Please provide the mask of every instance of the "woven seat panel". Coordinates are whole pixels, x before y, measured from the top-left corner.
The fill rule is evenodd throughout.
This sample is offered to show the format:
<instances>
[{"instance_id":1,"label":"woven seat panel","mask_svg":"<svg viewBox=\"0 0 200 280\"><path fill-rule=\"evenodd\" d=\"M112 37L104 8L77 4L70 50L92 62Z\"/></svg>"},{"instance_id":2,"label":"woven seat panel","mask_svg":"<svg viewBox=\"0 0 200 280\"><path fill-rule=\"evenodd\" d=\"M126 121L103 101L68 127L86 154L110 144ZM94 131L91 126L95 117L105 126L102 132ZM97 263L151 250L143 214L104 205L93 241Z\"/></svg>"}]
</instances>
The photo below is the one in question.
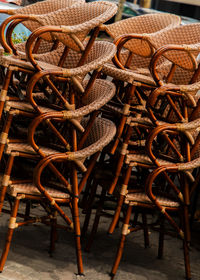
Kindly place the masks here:
<instances>
[{"instance_id":1,"label":"woven seat panel","mask_svg":"<svg viewBox=\"0 0 200 280\"><path fill-rule=\"evenodd\" d=\"M5 108L6 112L7 111L11 109L17 109L22 111L31 112L35 112L35 111L31 104L27 102L21 101L6 101ZM40 106L39 107L42 113L51 112L57 112L57 111L51 108Z\"/></svg>"},{"instance_id":2,"label":"woven seat panel","mask_svg":"<svg viewBox=\"0 0 200 280\"><path fill-rule=\"evenodd\" d=\"M37 51L37 54L44 54L50 52L52 47L54 43L52 42L42 40L40 43L39 47ZM25 48L26 42L21 43L15 45L15 46L18 52L19 57L26 60ZM62 47L62 46L61 42L57 48ZM34 54L35 57L38 57L36 56L38 55Z\"/></svg>"},{"instance_id":3,"label":"woven seat panel","mask_svg":"<svg viewBox=\"0 0 200 280\"><path fill-rule=\"evenodd\" d=\"M71 6L78 3L84 3L84 0L48 0L46 1L38 2L34 4L30 5L17 9L14 10L14 14L31 15L39 15L48 16L48 13L51 13L57 11L55 10L63 9L67 7ZM22 23L31 31L33 31L37 28L41 26L41 25L39 22L30 20L32 21L26 21Z\"/></svg>"},{"instance_id":4,"label":"woven seat panel","mask_svg":"<svg viewBox=\"0 0 200 280\"><path fill-rule=\"evenodd\" d=\"M200 24L196 22L196 24L185 25L173 28L174 29L165 30L159 34L155 34L148 38L153 46L157 49L162 46L164 45L173 44L182 45L186 45L186 52L180 51L176 51L174 50L166 53L165 55L169 60L183 68L186 69L193 71L196 69L197 65L197 61L193 61L190 54L189 53L190 49L190 45L192 48L196 48L196 51L193 51L192 53L196 59L200 51L200 47L199 38L198 34L200 33Z\"/></svg>"},{"instance_id":5,"label":"woven seat panel","mask_svg":"<svg viewBox=\"0 0 200 280\"><path fill-rule=\"evenodd\" d=\"M32 147L31 145L24 143L9 143L6 145L5 152L5 153L10 154L12 152L22 152L28 154L36 154L36 153ZM59 151L52 149L44 147L40 147L40 149L45 155L49 155L54 154L59 152Z\"/></svg>"},{"instance_id":6,"label":"woven seat panel","mask_svg":"<svg viewBox=\"0 0 200 280\"><path fill-rule=\"evenodd\" d=\"M26 68L24 69L34 70L36 70L35 69L31 63L21 59L20 60L18 56L14 56L13 55L9 56L3 56L3 60L2 65L6 67L9 67L11 65ZM37 61L40 67L43 69L50 71L62 71L62 68L55 65L51 64L41 61Z\"/></svg>"},{"instance_id":7,"label":"woven seat panel","mask_svg":"<svg viewBox=\"0 0 200 280\"><path fill-rule=\"evenodd\" d=\"M106 26L106 30L113 39L115 39L119 36L125 34L130 34L132 33L137 34L152 33L156 32L165 28L169 28L180 24L180 19L178 16L167 14L147 14L149 15L144 15L123 20L117 22ZM124 47L125 47L130 50L130 51L139 55L148 57L150 55L151 51L148 44L143 39L142 42L139 38L139 40L132 40L124 45Z\"/></svg>"},{"instance_id":8,"label":"woven seat panel","mask_svg":"<svg viewBox=\"0 0 200 280\"><path fill-rule=\"evenodd\" d=\"M153 166L154 165L151 160L147 155L143 154L130 154L126 155L126 163L141 163L151 165ZM157 159L157 160L160 166L161 165L169 165L170 163L171 162L161 159Z\"/></svg>"},{"instance_id":9,"label":"woven seat panel","mask_svg":"<svg viewBox=\"0 0 200 280\"><path fill-rule=\"evenodd\" d=\"M26 184L13 184L9 185L7 189L7 193L14 197L15 197L19 194L27 194L31 195L42 196L42 195L38 189L37 188L37 187L30 183L28 185L28 183ZM59 199L60 198L65 199L70 198L70 195L66 193L56 189L52 188L50 188L46 187L45 190L49 193L51 197Z\"/></svg>"},{"instance_id":10,"label":"woven seat panel","mask_svg":"<svg viewBox=\"0 0 200 280\"><path fill-rule=\"evenodd\" d=\"M48 14L48 16L37 16L37 19L40 24L44 26L50 25L63 26L63 31L70 32L76 35L76 36L82 43L90 31L90 30L99 25L105 22L115 15L117 11L117 6L113 3L105 2L97 1L99 2L85 3L81 4L77 6L72 6L64 10L58 10L54 12ZM80 52L80 48L70 36L63 33L53 32L53 37L58 39L66 45L75 50Z\"/></svg>"},{"instance_id":11,"label":"woven seat panel","mask_svg":"<svg viewBox=\"0 0 200 280\"><path fill-rule=\"evenodd\" d=\"M37 60L37 62L43 70L69 73L70 76L77 76L81 74L84 76L85 75L92 70L100 68L101 66L113 57L116 51L116 46L112 43L100 41L97 41L93 46L86 60L84 65L80 67L76 67L77 64L80 58L80 55L73 51L69 53L65 63L64 62L63 68L56 66L60 59L62 52L62 48L46 54L40 54L36 57L42 60ZM3 56L4 63L2 64L6 67L13 65L33 70L32 64L26 61L19 59L15 56ZM70 71L67 70L70 69Z\"/></svg>"},{"instance_id":12,"label":"woven seat panel","mask_svg":"<svg viewBox=\"0 0 200 280\"><path fill-rule=\"evenodd\" d=\"M145 75L139 74L136 72L132 71L128 69L124 70L116 68L114 65L109 64L105 64L102 69L103 73L114 78L118 80L124 81L129 83L140 82L141 82L146 84L155 86L156 84L152 77Z\"/></svg>"},{"instance_id":13,"label":"woven seat panel","mask_svg":"<svg viewBox=\"0 0 200 280\"><path fill-rule=\"evenodd\" d=\"M87 138L87 139L84 144L84 148L80 151L70 153L72 156L72 158L82 160L90 156L98 151L101 151L105 146L109 144L114 137L116 133L116 127L113 122L107 119L99 118L100 117L96 118L94 123ZM88 120L88 118L84 118L81 123L84 127L86 127Z\"/></svg>"},{"instance_id":14,"label":"woven seat panel","mask_svg":"<svg viewBox=\"0 0 200 280\"><path fill-rule=\"evenodd\" d=\"M125 203L132 205L137 205L137 203L147 204L151 204L153 205L152 201L149 198L145 193L128 193L125 197ZM169 207L176 208L180 206L180 204L176 201L173 200L166 197L156 196L158 197L156 197L161 206L165 207Z\"/></svg>"}]
</instances>

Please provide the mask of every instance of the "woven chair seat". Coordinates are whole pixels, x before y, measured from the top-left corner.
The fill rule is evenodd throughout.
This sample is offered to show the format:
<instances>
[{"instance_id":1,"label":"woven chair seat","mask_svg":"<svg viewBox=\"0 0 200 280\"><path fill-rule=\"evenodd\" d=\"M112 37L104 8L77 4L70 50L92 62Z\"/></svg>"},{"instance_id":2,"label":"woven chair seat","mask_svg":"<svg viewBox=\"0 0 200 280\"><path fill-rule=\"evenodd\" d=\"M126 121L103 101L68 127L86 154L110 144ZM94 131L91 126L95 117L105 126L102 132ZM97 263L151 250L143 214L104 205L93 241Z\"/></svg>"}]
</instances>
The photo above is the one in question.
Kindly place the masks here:
<instances>
[{"instance_id":1,"label":"woven chair seat","mask_svg":"<svg viewBox=\"0 0 200 280\"><path fill-rule=\"evenodd\" d=\"M102 69L103 73L116 79L117 80L119 80L133 84L139 82L141 82L152 86L156 86L156 84L152 77L145 74L149 72L148 70L144 69L143 74L137 73L142 70L140 69L139 68L136 72L128 69L124 70L116 68L114 65L110 64L105 64ZM145 72L146 70L146 73Z\"/></svg>"},{"instance_id":2,"label":"woven chair seat","mask_svg":"<svg viewBox=\"0 0 200 280\"><path fill-rule=\"evenodd\" d=\"M7 193L12 196L15 197L19 194L24 194L38 196L42 196L41 192L40 192L34 184L30 183L12 184L12 183L8 186L7 191ZM46 187L46 191L51 195L51 197L59 199L59 198L63 199L67 199L71 196L67 193L63 191L52 188Z\"/></svg>"},{"instance_id":3,"label":"woven chair seat","mask_svg":"<svg viewBox=\"0 0 200 280\"><path fill-rule=\"evenodd\" d=\"M146 194L142 192L140 193L134 193L129 192L125 197L125 203L128 204L135 206L135 205L142 204L153 205L152 201L149 198ZM158 196L156 197L161 206L166 207L174 208L178 208L180 205L180 203L167 197Z\"/></svg>"},{"instance_id":4,"label":"woven chair seat","mask_svg":"<svg viewBox=\"0 0 200 280\"><path fill-rule=\"evenodd\" d=\"M134 165L136 163L146 164L152 166L150 165L154 166L154 165L150 158L146 155L141 153L142 154L127 154L126 157L126 163L128 164L132 164ZM157 157L157 162L158 160L159 165L163 165L166 166L170 164L170 162L169 161L158 158Z\"/></svg>"},{"instance_id":5,"label":"woven chair seat","mask_svg":"<svg viewBox=\"0 0 200 280\"><path fill-rule=\"evenodd\" d=\"M76 67L79 60L81 56L80 54L74 51L70 51L64 64L63 67L56 66L60 59L62 53L63 47L58 48L54 51L44 54L37 54L37 62L41 69L52 72L54 71L63 73L63 75L70 76L85 75L89 72L100 67L113 57L116 51L116 46L112 43L101 41L96 41L90 51L84 65L79 67ZM6 67L12 65L18 67L22 67L26 69L33 70L35 69L30 62L20 59L16 56L11 55L7 56L4 55L2 59L2 65Z\"/></svg>"},{"instance_id":6,"label":"woven chair seat","mask_svg":"<svg viewBox=\"0 0 200 280\"><path fill-rule=\"evenodd\" d=\"M21 152L26 154L37 155L37 154L32 147L32 146L26 143L8 143L5 148L5 153L10 154L13 152ZM60 152L57 150L53 149L44 147L40 147L41 151L46 155L49 155L54 154Z\"/></svg>"},{"instance_id":7,"label":"woven chair seat","mask_svg":"<svg viewBox=\"0 0 200 280\"><path fill-rule=\"evenodd\" d=\"M31 104L27 102L21 101L6 101L5 108L4 110L7 111L11 110L9 109L16 110L14 109L18 110L28 112L34 113L35 111ZM57 112L57 111L51 108L40 106L39 105L40 110L44 113L49 112Z\"/></svg>"}]
</instances>

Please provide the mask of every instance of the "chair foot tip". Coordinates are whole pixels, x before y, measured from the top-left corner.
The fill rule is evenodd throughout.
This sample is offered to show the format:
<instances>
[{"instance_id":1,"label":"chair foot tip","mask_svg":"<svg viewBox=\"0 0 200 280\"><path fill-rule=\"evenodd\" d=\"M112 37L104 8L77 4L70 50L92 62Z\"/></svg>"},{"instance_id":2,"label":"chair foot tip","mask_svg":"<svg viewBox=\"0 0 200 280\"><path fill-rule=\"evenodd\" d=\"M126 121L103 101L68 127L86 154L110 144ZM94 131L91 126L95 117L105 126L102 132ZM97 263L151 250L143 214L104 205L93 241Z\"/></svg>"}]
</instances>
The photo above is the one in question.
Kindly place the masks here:
<instances>
[{"instance_id":1,"label":"chair foot tip","mask_svg":"<svg viewBox=\"0 0 200 280\"><path fill-rule=\"evenodd\" d=\"M111 277L111 280L113 280L115 275L115 274L111 272L110 274L109 272L109 276Z\"/></svg>"}]
</instances>

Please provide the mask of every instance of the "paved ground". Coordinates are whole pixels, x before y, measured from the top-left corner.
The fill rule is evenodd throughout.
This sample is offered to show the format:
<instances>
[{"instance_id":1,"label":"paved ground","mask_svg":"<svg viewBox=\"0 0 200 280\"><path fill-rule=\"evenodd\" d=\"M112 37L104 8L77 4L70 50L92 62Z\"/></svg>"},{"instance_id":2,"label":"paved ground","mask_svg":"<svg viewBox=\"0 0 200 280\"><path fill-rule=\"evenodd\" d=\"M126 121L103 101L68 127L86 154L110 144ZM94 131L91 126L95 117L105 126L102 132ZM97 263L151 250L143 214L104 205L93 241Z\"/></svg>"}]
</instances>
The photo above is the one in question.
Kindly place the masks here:
<instances>
[{"instance_id":1,"label":"paved ground","mask_svg":"<svg viewBox=\"0 0 200 280\"><path fill-rule=\"evenodd\" d=\"M83 256L85 272L86 277L79 277L74 274L77 270L75 260L75 255L73 235L63 230L59 230L59 238L56 247L56 252L51 259L48 254L49 234L49 227L42 225L33 225L20 228L15 231L10 253L3 272L0 276L0 280L45 280L49 279L56 280L109 280L108 274L110 271L118 242L120 234L120 230L118 228L112 236L108 236L106 232L109 222L108 218L102 218L101 225L94 244L90 253L83 252ZM167 236L165 243L165 255L163 260L156 259L158 238L157 233L152 231L150 236L151 244L150 248L144 250L143 243L143 234L139 231L128 236L123 258L116 276L115 280L145 280L149 279L154 280L178 280L184 279L184 269L182 245L181 241L171 237ZM200 280L200 223L195 224L192 241L193 244L191 252L191 263L194 280ZM0 246L2 246L7 228L8 215L4 214L1 218L0 237Z\"/></svg>"}]
</instances>

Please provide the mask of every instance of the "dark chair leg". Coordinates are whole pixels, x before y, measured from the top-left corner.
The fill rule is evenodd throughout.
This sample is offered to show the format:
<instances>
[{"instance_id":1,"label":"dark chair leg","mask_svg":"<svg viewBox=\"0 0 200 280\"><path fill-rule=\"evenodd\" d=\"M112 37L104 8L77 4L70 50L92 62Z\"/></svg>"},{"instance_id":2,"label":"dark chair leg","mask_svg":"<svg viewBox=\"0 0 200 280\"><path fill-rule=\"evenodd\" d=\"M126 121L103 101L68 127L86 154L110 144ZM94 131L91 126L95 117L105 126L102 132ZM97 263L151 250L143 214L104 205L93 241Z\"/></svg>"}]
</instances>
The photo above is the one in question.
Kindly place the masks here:
<instances>
[{"instance_id":1,"label":"dark chair leg","mask_svg":"<svg viewBox=\"0 0 200 280\"><path fill-rule=\"evenodd\" d=\"M147 222L146 214L144 213L142 213L142 217L143 225L144 238L145 248L148 248L149 246L149 236Z\"/></svg>"},{"instance_id":2,"label":"dark chair leg","mask_svg":"<svg viewBox=\"0 0 200 280\"><path fill-rule=\"evenodd\" d=\"M115 261L113 265L112 270L110 275L112 280L113 280L117 270L122 256L125 240L127 234L129 233L128 228L131 215L132 210L132 206L129 206L127 210L126 216L124 222L122 229L121 239L119 244L118 249L116 256Z\"/></svg>"},{"instance_id":3,"label":"dark chair leg","mask_svg":"<svg viewBox=\"0 0 200 280\"><path fill-rule=\"evenodd\" d=\"M86 246L85 250L88 252L89 252L95 236L97 231L100 218L104 203L106 194L106 191L103 187L101 194L101 195L98 206L97 208L95 217L92 229L88 240Z\"/></svg>"},{"instance_id":4,"label":"dark chair leg","mask_svg":"<svg viewBox=\"0 0 200 280\"><path fill-rule=\"evenodd\" d=\"M2 208L3 206L6 193L7 188L10 178L10 176L14 160L14 156L11 154L8 159L6 166L5 172L3 178L1 187L0 200L0 213L2 212Z\"/></svg>"},{"instance_id":5,"label":"dark chair leg","mask_svg":"<svg viewBox=\"0 0 200 280\"><path fill-rule=\"evenodd\" d=\"M92 207L95 197L98 184L96 180L93 183L91 190L91 192L89 198L87 202L87 206L85 208L86 214L84 222L82 229L81 236L81 238L84 238L87 232L87 231L89 224L90 219L92 210Z\"/></svg>"},{"instance_id":6,"label":"dark chair leg","mask_svg":"<svg viewBox=\"0 0 200 280\"><path fill-rule=\"evenodd\" d=\"M10 247L13 234L14 229L17 227L16 224L16 218L19 206L20 198L21 197L16 197L15 201L11 215L9 223L8 230L6 238L6 242L1 256L0 263L0 272L2 272L8 255Z\"/></svg>"},{"instance_id":7,"label":"dark chair leg","mask_svg":"<svg viewBox=\"0 0 200 280\"><path fill-rule=\"evenodd\" d=\"M164 226L165 218L163 217L161 217L160 222L160 227L159 240L158 255L158 259L161 259L163 257L164 241L164 232L165 228Z\"/></svg>"}]
</instances>

